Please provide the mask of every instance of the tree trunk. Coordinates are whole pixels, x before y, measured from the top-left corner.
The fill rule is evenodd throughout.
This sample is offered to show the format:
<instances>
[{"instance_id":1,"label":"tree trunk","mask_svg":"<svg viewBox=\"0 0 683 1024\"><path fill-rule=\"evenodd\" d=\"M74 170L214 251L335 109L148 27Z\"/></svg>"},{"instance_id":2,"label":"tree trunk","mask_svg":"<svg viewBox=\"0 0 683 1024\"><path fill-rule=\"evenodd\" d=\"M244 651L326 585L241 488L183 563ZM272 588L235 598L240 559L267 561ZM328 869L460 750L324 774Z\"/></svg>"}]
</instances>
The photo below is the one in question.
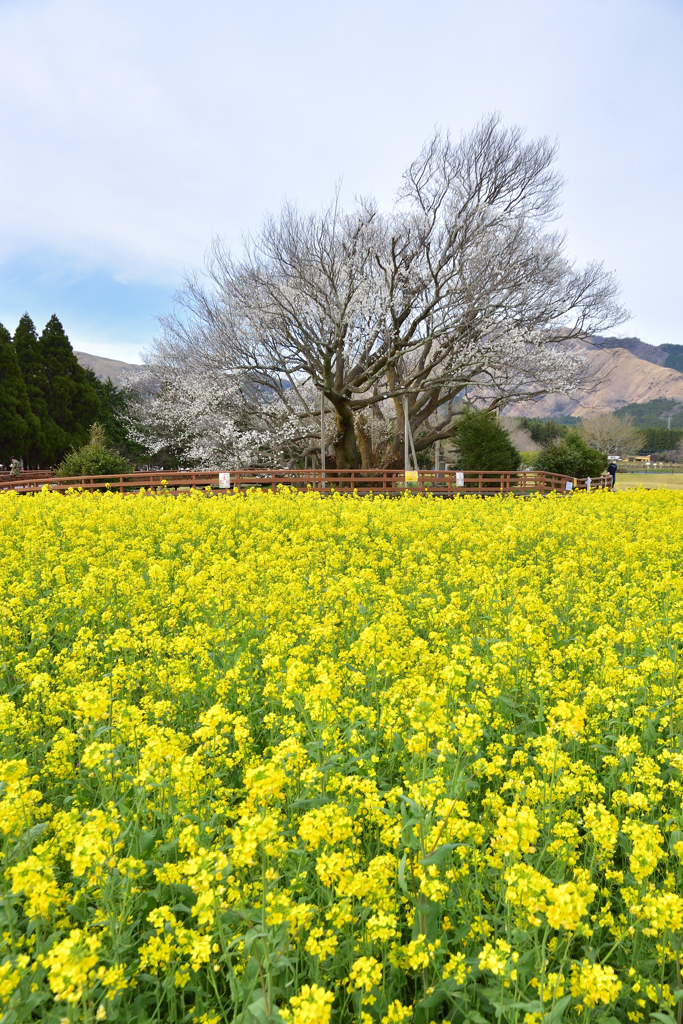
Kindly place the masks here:
<instances>
[{"instance_id":1,"label":"tree trunk","mask_svg":"<svg viewBox=\"0 0 683 1024\"><path fill-rule=\"evenodd\" d=\"M355 416L355 425L357 442L361 456L361 464L364 469L370 469L377 468L378 462L377 455L373 447L371 431L368 428L368 426L364 411Z\"/></svg>"},{"instance_id":2,"label":"tree trunk","mask_svg":"<svg viewBox=\"0 0 683 1024\"><path fill-rule=\"evenodd\" d=\"M344 469L361 468L361 457L357 442L353 413L343 400L330 399L335 408L336 434L333 444L337 468Z\"/></svg>"}]
</instances>

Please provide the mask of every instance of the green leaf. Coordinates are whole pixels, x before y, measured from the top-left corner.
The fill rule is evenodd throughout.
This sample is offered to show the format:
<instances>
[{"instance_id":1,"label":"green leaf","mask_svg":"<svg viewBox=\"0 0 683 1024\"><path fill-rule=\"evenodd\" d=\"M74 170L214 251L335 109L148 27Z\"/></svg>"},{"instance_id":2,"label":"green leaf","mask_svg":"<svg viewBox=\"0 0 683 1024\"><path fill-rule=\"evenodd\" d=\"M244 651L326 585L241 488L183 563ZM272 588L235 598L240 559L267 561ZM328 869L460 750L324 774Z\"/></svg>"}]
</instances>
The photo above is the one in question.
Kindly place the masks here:
<instances>
[{"instance_id":1,"label":"green leaf","mask_svg":"<svg viewBox=\"0 0 683 1024\"><path fill-rule=\"evenodd\" d=\"M156 840L156 833L137 828L133 831L137 847L139 859L144 860L154 847Z\"/></svg>"},{"instance_id":2,"label":"green leaf","mask_svg":"<svg viewBox=\"0 0 683 1024\"><path fill-rule=\"evenodd\" d=\"M672 850L677 843L683 841L683 832L676 830L671 833L669 840L669 849Z\"/></svg>"},{"instance_id":3,"label":"green leaf","mask_svg":"<svg viewBox=\"0 0 683 1024\"><path fill-rule=\"evenodd\" d=\"M503 1001L496 1002L496 1005L507 1010L514 1009L522 1009L529 1013L537 1013L541 1012L542 1008L540 1001L510 1002ZM498 990L488 989L489 992Z\"/></svg>"},{"instance_id":4,"label":"green leaf","mask_svg":"<svg viewBox=\"0 0 683 1024\"><path fill-rule=\"evenodd\" d=\"M419 902L415 905L415 911L413 927L411 936L413 940L417 939L420 934L424 933L427 941L433 941L437 936L439 929L439 919L443 909L442 905L428 900L424 896L420 896Z\"/></svg>"},{"instance_id":5,"label":"green leaf","mask_svg":"<svg viewBox=\"0 0 683 1024\"><path fill-rule=\"evenodd\" d=\"M258 1024L271 1024L273 1017L267 1011L265 1000L263 996L259 996L250 1003L246 1010L244 1015L245 1021L248 1021L250 1018Z\"/></svg>"},{"instance_id":6,"label":"green leaf","mask_svg":"<svg viewBox=\"0 0 683 1024\"><path fill-rule=\"evenodd\" d=\"M66 906L67 913L76 920L83 922L88 921L87 908L83 906L79 906L75 904L70 904Z\"/></svg>"},{"instance_id":7,"label":"green leaf","mask_svg":"<svg viewBox=\"0 0 683 1024\"><path fill-rule=\"evenodd\" d=\"M543 1024L557 1024L561 1021L564 1011L569 1004L571 999L571 995L566 995L557 1001L550 1011L543 1017Z\"/></svg>"},{"instance_id":8,"label":"green leaf","mask_svg":"<svg viewBox=\"0 0 683 1024\"><path fill-rule=\"evenodd\" d=\"M410 798L402 794L398 798L403 802L409 807L413 814L419 821L421 817L421 810L417 803Z\"/></svg>"},{"instance_id":9,"label":"green leaf","mask_svg":"<svg viewBox=\"0 0 683 1024\"><path fill-rule=\"evenodd\" d=\"M445 1001L449 994L449 988L444 984L439 984L433 992L426 996L417 1003L417 1007L422 1008L433 1008Z\"/></svg>"},{"instance_id":10,"label":"green leaf","mask_svg":"<svg viewBox=\"0 0 683 1024\"><path fill-rule=\"evenodd\" d=\"M405 879L405 867L408 855L406 850L399 864L398 873L398 881L401 888L406 895L410 896Z\"/></svg>"},{"instance_id":11,"label":"green leaf","mask_svg":"<svg viewBox=\"0 0 683 1024\"><path fill-rule=\"evenodd\" d=\"M430 854L419 862L421 866L427 866L433 864L438 864L445 856L448 852L463 844L453 843L447 843L440 846L431 854Z\"/></svg>"},{"instance_id":12,"label":"green leaf","mask_svg":"<svg viewBox=\"0 0 683 1024\"><path fill-rule=\"evenodd\" d=\"M20 835L17 842L8 852L6 856L6 863L11 863L20 858L28 855L36 839L40 836L47 826L47 822L43 822L35 825L28 829Z\"/></svg>"}]
</instances>

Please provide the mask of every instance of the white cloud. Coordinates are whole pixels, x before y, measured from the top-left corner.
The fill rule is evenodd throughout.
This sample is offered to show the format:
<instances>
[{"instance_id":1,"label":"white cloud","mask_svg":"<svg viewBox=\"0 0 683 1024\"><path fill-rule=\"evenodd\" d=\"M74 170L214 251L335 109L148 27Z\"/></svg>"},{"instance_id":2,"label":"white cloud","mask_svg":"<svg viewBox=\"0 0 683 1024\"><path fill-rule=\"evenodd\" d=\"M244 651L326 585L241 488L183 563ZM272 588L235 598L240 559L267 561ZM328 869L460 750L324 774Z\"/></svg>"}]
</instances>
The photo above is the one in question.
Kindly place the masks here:
<instances>
[{"instance_id":1,"label":"white cloud","mask_svg":"<svg viewBox=\"0 0 683 1024\"><path fill-rule=\"evenodd\" d=\"M560 139L560 164L567 177L565 220L571 249L582 259L604 258L624 282L624 298L638 316L629 327L651 341L679 340L677 261L682 209L680 194L682 13L679 4L662 0L480 0L479 4L457 0L348 0L342 5L307 0L244 2L157 0L27 0L0 4L3 59L0 68L0 259L9 262L39 251L80 273L103 269L119 280L174 285L182 267L198 263L213 231L238 241L240 232L258 226L265 210L277 208L285 194L309 207L324 201L341 175L346 193L373 192L381 201L390 199L401 171L437 122L458 134L486 111L499 108L506 119Z\"/></svg>"}]
</instances>

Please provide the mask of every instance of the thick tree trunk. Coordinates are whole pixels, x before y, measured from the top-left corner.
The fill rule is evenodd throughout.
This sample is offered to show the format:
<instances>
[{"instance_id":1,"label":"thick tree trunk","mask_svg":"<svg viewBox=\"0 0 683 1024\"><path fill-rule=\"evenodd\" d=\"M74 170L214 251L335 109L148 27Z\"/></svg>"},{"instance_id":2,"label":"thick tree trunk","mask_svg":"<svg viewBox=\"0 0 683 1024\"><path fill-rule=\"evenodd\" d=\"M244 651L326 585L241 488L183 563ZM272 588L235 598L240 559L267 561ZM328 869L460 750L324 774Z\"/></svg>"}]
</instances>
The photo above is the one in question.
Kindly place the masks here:
<instances>
[{"instance_id":1,"label":"thick tree trunk","mask_svg":"<svg viewBox=\"0 0 683 1024\"><path fill-rule=\"evenodd\" d=\"M362 468L367 469L377 468L377 457L373 447L371 434L367 426L365 415L362 413L355 417L355 424L357 443L360 451Z\"/></svg>"},{"instance_id":2,"label":"thick tree trunk","mask_svg":"<svg viewBox=\"0 0 683 1024\"><path fill-rule=\"evenodd\" d=\"M359 468L361 464L361 457L357 442L353 413L343 401L335 402L334 398L330 400L335 407L336 433L333 444L337 467L341 469Z\"/></svg>"}]
</instances>

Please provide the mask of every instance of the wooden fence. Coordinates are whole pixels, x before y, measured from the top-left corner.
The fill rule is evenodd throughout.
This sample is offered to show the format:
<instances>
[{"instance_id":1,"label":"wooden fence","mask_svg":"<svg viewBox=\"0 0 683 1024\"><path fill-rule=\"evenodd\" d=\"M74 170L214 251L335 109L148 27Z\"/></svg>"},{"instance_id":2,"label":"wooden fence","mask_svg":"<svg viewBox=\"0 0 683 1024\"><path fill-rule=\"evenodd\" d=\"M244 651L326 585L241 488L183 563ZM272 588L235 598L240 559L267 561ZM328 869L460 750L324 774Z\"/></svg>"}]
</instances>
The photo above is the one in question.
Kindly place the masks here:
<instances>
[{"instance_id":1,"label":"wooden fence","mask_svg":"<svg viewBox=\"0 0 683 1024\"><path fill-rule=\"evenodd\" d=\"M424 470L408 473L402 470L300 470L251 468L228 472L200 471L134 473L118 475L67 477L63 478L25 475L18 479L0 480L0 490L13 490L22 494L34 493L46 486L51 490L62 492L73 489L124 492L147 491L176 493L189 490L210 488L218 493L241 492L254 488L274 491L282 485L300 490L313 490L324 494L337 493L379 494L398 497L406 491L452 497L464 494L493 495L507 494L556 493L566 494L587 487L587 480L539 471L511 472ZM611 477L607 474L589 481L589 489L601 489L611 486Z\"/></svg>"},{"instance_id":2,"label":"wooden fence","mask_svg":"<svg viewBox=\"0 0 683 1024\"><path fill-rule=\"evenodd\" d=\"M45 470L22 470L18 476L12 476L9 470L0 470L0 483L8 481L16 481L41 479L43 482L48 479L53 478L54 474L50 468Z\"/></svg>"}]
</instances>

